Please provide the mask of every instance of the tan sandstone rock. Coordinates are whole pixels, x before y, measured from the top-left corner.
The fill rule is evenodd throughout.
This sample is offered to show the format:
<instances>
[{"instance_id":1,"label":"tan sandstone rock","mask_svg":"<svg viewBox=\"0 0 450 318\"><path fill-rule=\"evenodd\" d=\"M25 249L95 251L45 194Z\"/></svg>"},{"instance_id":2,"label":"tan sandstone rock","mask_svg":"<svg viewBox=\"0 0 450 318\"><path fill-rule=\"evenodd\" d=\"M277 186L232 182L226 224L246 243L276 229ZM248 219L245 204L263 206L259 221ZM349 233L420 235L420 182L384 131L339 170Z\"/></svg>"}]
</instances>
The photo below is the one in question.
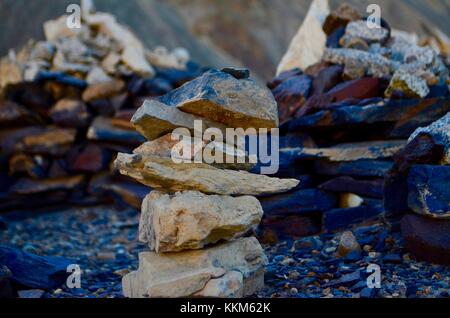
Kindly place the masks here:
<instances>
[{"instance_id":1,"label":"tan sandstone rock","mask_svg":"<svg viewBox=\"0 0 450 318\"><path fill-rule=\"evenodd\" d=\"M153 191L143 200L139 230L139 240L143 243L148 243L150 250L158 252L175 252L190 249L199 249L222 240L231 240L239 237L256 228L260 222L263 214L262 206L255 197L249 196L236 197L215 195L208 195L194 191L179 192L174 195Z\"/></svg>"},{"instance_id":2,"label":"tan sandstone rock","mask_svg":"<svg viewBox=\"0 0 450 318\"><path fill-rule=\"evenodd\" d=\"M253 174L243 171L227 170L219 169L204 163L175 163L172 159L153 156L134 155L119 153L114 163L116 168L123 174L129 176L150 187L164 191L170 191L174 192L178 191L195 190L210 194L237 195L254 195L278 193L285 192L297 186L300 181L293 179L283 179L273 178L263 175Z\"/></svg>"},{"instance_id":3,"label":"tan sandstone rock","mask_svg":"<svg viewBox=\"0 0 450 318\"><path fill-rule=\"evenodd\" d=\"M207 249L174 253L159 254L152 252L144 252L139 255L139 269L126 275L122 281L123 290L125 297L134 298L149 298L166 297L170 298L200 296L217 297L250 296L264 286L264 270L267 260L262 248L254 236L218 245ZM243 276L241 282L239 273Z\"/></svg>"},{"instance_id":4,"label":"tan sandstone rock","mask_svg":"<svg viewBox=\"0 0 450 318\"><path fill-rule=\"evenodd\" d=\"M312 65L320 61L325 50L327 37L322 28L324 22L330 12L328 2L328 0L314 0L305 18L303 23L297 33L292 40L287 52L286 52L277 69L277 76L281 73L298 67L303 70Z\"/></svg>"},{"instance_id":5,"label":"tan sandstone rock","mask_svg":"<svg viewBox=\"0 0 450 318\"><path fill-rule=\"evenodd\" d=\"M140 133L150 141L173 132L174 129L182 127L185 128L194 133L196 132L202 134L205 129L212 128L218 128L225 136L226 128L224 125L190 114L184 113L175 107L171 107L155 100L146 100L142 106L138 109L132 118L131 122ZM195 120L202 121L199 130L194 124Z\"/></svg>"}]
</instances>

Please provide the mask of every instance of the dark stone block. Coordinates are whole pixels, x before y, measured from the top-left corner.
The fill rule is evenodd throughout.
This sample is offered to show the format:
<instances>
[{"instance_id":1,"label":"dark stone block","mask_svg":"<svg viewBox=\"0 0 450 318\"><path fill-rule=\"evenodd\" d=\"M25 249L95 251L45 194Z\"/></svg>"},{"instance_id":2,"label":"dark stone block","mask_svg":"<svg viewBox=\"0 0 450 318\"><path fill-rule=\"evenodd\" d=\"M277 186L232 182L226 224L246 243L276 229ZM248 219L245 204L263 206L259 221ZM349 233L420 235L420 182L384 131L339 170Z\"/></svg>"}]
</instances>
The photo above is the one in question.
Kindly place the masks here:
<instances>
[{"instance_id":1,"label":"dark stone block","mask_svg":"<svg viewBox=\"0 0 450 318\"><path fill-rule=\"evenodd\" d=\"M227 73L231 75L237 79L245 79L250 77L250 70L245 68L239 68L227 67L222 69L221 68L221 72Z\"/></svg>"},{"instance_id":2,"label":"dark stone block","mask_svg":"<svg viewBox=\"0 0 450 318\"><path fill-rule=\"evenodd\" d=\"M407 181L408 185L408 205L411 210L419 214L435 216L436 217L446 217L450 218L450 166L415 165L410 168Z\"/></svg>"},{"instance_id":3,"label":"dark stone block","mask_svg":"<svg viewBox=\"0 0 450 318\"><path fill-rule=\"evenodd\" d=\"M332 232L338 230L347 228L351 226L378 216L385 211L382 207L364 206L359 207L342 209L336 209L328 211L323 214L323 231L328 232Z\"/></svg>"},{"instance_id":4,"label":"dark stone block","mask_svg":"<svg viewBox=\"0 0 450 318\"><path fill-rule=\"evenodd\" d=\"M60 287L66 280L70 273L67 273L67 267L71 264L76 264L76 262L61 258L40 256L25 252L15 248L3 245L0 245L0 263L4 264L11 270L11 281L26 287L48 290Z\"/></svg>"},{"instance_id":5,"label":"dark stone block","mask_svg":"<svg viewBox=\"0 0 450 318\"><path fill-rule=\"evenodd\" d=\"M321 227L320 216L314 215L292 215L279 217L276 216L264 217L257 231L257 235L259 240L264 243L275 243L282 240L287 240L296 239L317 234L321 231Z\"/></svg>"},{"instance_id":6,"label":"dark stone block","mask_svg":"<svg viewBox=\"0 0 450 318\"><path fill-rule=\"evenodd\" d=\"M412 214L404 216L401 222L401 228L406 247L418 260L450 266L450 220L439 220Z\"/></svg>"},{"instance_id":7,"label":"dark stone block","mask_svg":"<svg viewBox=\"0 0 450 318\"><path fill-rule=\"evenodd\" d=\"M319 189L341 193L353 193L362 196L366 196L381 199L383 198L383 185L384 181L383 179L367 180L358 180L351 177L346 176L342 176L328 181L318 186Z\"/></svg>"},{"instance_id":8,"label":"dark stone block","mask_svg":"<svg viewBox=\"0 0 450 318\"><path fill-rule=\"evenodd\" d=\"M267 83L268 89L269 87L272 91L274 89L280 84L284 81L291 77L301 75L303 74L302 70L298 69L300 68L296 68L291 70L282 72L282 73Z\"/></svg>"},{"instance_id":9,"label":"dark stone block","mask_svg":"<svg viewBox=\"0 0 450 318\"><path fill-rule=\"evenodd\" d=\"M337 203L336 196L327 192L315 189L308 189L304 190L300 190L295 192L263 197L260 199L265 215L270 216L278 216L294 214L300 214L325 211L334 208Z\"/></svg>"},{"instance_id":10,"label":"dark stone block","mask_svg":"<svg viewBox=\"0 0 450 318\"><path fill-rule=\"evenodd\" d=\"M392 168L393 162L389 161L377 160L369 160L363 159L350 162L332 162L323 160L319 160L315 162L315 172L322 175L340 176L368 177L384 177L388 171Z\"/></svg>"}]
</instances>

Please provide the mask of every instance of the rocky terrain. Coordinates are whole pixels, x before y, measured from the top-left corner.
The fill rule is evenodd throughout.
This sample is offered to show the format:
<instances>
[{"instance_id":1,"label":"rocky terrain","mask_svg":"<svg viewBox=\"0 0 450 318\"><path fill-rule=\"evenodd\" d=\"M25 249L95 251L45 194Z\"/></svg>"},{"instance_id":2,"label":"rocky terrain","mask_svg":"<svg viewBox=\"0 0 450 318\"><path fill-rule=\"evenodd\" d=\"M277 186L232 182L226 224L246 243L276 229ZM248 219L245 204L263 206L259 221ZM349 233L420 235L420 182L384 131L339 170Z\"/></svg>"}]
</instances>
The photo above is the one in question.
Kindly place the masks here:
<instances>
[{"instance_id":1,"label":"rocky terrain","mask_svg":"<svg viewBox=\"0 0 450 318\"><path fill-rule=\"evenodd\" d=\"M206 0L132 0L124 2L117 0L98 0L96 4L99 10L112 13L123 23L130 26L147 47L152 49L159 45L173 49L181 46L189 50L193 59L202 65L219 68L232 65L249 67L254 75L265 81L272 77L279 62L307 11L312 0L254 1L242 0L216 1ZM10 48L21 48L30 38L43 39L44 35L40 27L44 22L64 13L68 4L75 1L65 0L56 1L38 0L30 1L5 0L0 3L0 26L4 33L0 46L0 55L5 55ZM349 2L357 7L363 14L368 4L377 3L381 5L383 18L391 23L392 27L422 35L427 34L425 26L436 26L450 36L450 28L447 22L450 11L449 0L424 1L420 0L388 0L368 1L353 0ZM334 8L347 1L337 0L329 3ZM28 21L19 26L16 21Z\"/></svg>"},{"instance_id":2,"label":"rocky terrain","mask_svg":"<svg viewBox=\"0 0 450 318\"><path fill-rule=\"evenodd\" d=\"M449 180L450 40L436 29L421 40L416 34L395 29L384 17L376 29L369 26L375 21L364 19L364 12L348 4L330 8L327 0L314 0L266 87L252 78L247 68L205 69L190 61L187 50L146 49L139 39L110 15L95 11L90 1L83 1L84 29L74 34L64 26L63 17L44 24L47 41L36 43L2 60L0 118L9 126L3 129L0 201L3 212L0 216L0 297L44 298L77 297L127 297L138 298L171 297L425 298L450 297ZM67 283L69 264L77 264L81 271L81 286L72 288ZM107 193L116 199L116 205L98 205ZM50 214L52 199L66 207ZM256 129L271 131L266 138L254 138ZM231 128L237 128L232 139L218 138ZM97 207L74 208L74 204L93 204ZM275 163L276 173L263 174ZM34 209L44 207L39 215Z\"/></svg>"}]
</instances>

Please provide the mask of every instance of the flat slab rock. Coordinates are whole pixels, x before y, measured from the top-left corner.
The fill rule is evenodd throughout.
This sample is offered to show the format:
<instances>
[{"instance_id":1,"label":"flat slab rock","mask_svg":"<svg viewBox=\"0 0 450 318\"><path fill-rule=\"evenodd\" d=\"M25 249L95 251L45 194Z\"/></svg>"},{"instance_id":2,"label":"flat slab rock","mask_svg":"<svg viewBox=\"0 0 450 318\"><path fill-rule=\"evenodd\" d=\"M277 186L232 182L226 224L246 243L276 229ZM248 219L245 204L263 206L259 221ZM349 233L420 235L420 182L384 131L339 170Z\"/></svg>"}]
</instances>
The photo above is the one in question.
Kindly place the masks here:
<instances>
[{"instance_id":1,"label":"flat slab rock","mask_svg":"<svg viewBox=\"0 0 450 318\"><path fill-rule=\"evenodd\" d=\"M206 129L211 128L219 129L225 137L226 127L220 123L216 122L190 114L184 112L175 107L169 106L156 100L146 100L143 105L139 108L133 116L131 122L139 133L140 132L146 139L151 141L167 134L171 133L178 128L185 128L194 133L198 133L202 134ZM195 125L195 121L201 121L202 124L199 129Z\"/></svg>"},{"instance_id":2,"label":"flat slab rock","mask_svg":"<svg viewBox=\"0 0 450 318\"><path fill-rule=\"evenodd\" d=\"M133 150L133 154L150 155L166 158L173 158L188 162L202 162L207 163L211 162L212 165L220 168L238 170L251 170L256 164L257 159L253 156L252 161L245 151L234 147L222 142L214 141L209 142L201 139L189 136L175 136L170 133L154 140L145 143Z\"/></svg>"},{"instance_id":3,"label":"flat slab rock","mask_svg":"<svg viewBox=\"0 0 450 318\"><path fill-rule=\"evenodd\" d=\"M269 89L259 85L254 81L248 78L242 79L238 79L228 73L212 70L159 98L159 102L171 106L176 107L184 112L189 113L221 123L229 127L241 128L245 129L250 128L274 128L278 127L278 107Z\"/></svg>"},{"instance_id":4,"label":"flat slab rock","mask_svg":"<svg viewBox=\"0 0 450 318\"><path fill-rule=\"evenodd\" d=\"M125 297L132 298L157 298L161 297L168 298L191 297L242 297L252 295L264 286L264 269L267 259L260 244L254 237L240 239L203 250L159 254L152 252L144 252L139 255L139 269L126 275L122 281L122 286Z\"/></svg>"},{"instance_id":5,"label":"flat slab rock","mask_svg":"<svg viewBox=\"0 0 450 318\"><path fill-rule=\"evenodd\" d=\"M227 170L219 169L203 163L174 163L172 159L153 156L134 155L119 153L114 163L116 168L123 174L131 177L148 186L158 190L176 192L176 191L195 190L210 194L235 195L255 195L277 193L285 192L297 186L300 181L293 179L283 179L273 178L263 175L252 174L244 171Z\"/></svg>"},{"instance_id":6,"label":"flat slab rock","mask_svg":"<svg viewBox=\"0 0 450 318\"><path fill-rule=\"evenodd\" d=\"M263 214L262 206L257 199L251 196L233 197L229 196L209 195L194 191L179 192L171 195L156 191L152 191L143 201L139 229L139 240L149 245L150 250L158 252L176 252L191 249L199 249L222 240L233 240L256 228L260 222Z\"/></svg>"},{"instance_id":7,"label":"flat slab rock","mask_svg":"<svg viewBox=\"0 0 450 318\"><path fill-rule=\"evenodd\" d=\"M394 140L390 141L381 141L365 142L342 144L327 148L310 148L308 147L296 149L282 149L281 152L289 153L298 156L298 158L325 158L331 161L339 162L352 161L363 159L383 159L392 157L396 153L403 148L406 143L404 140Z\"/></svg>"}]
</instances>

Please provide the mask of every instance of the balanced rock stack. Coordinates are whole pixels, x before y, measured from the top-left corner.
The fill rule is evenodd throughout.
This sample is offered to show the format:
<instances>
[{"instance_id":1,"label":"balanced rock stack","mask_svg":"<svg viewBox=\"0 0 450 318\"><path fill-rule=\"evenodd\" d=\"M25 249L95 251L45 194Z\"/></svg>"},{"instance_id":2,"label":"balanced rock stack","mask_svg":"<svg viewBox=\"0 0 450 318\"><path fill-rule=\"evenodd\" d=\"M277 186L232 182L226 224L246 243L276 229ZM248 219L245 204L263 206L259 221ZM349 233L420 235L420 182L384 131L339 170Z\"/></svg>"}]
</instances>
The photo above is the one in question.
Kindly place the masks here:
<instances>
[{"instance_id":1,"label":"balanced rock stack","mask_svg":"<svg viewBox=\"0 0 450 318\"><path fill-rule=\"evenodd\" d=\"M263 215L263 210L256 196L287 191L297 186L299 182L293 179L280 179L247 172L255 166L241 145L207 137L209 129L216 130L215 136L225 131L227 127L258 128L274 128L278 126L277 106L269 90L260 87L249 78L249 71L229 68L221 71L212 70L159 98L146 101L134 115L131 121L138 131L149 140L130 154L119 153L115 162L116 168L123 174L129 176L154 189L143 201L139 230L139 240L148 245L150 251L139 254L139 269L123 277L123 292L126 297L140 298L147 297L240 297L252 295L264 285L264 270L267 259L260 244L251 234L259 224ZM196 125L195 120L201 121L201 126Z\"/></svg>"},{"instance_id":2,"label":"balanced rock stack","mask_svg":"<svg viewBox=\"0 0 450 318\"><path fill-rule=\"evenodd\" d=\"M385 194L385 207L390 214L401 216L401 229L406 246L414 256L420 260L441 264L450 265L450 132L450 112L447 115L427 127L417 129L410 137L407 145L395 158L395 164L387 176L384 190Z\"/></svg>"},{"instance_id":3,"label":"balanced rock stack","mask_svg":"<svg viewBox=\"0 0 450 318\"><path fill-rule=\"evenodd\" d=\"M130 30L116 21L115 17L107 13L95 12L89 1L82 1L83 9L81 29L69 29L66 24L67 16L44 22L45 41L32 42L17 53L12 52L0 62L0 210L47 207L53 204L97 204L112 196L128 204L139 207L145 194L145 187L119 176L113 176L110 172L110 165L117 151L130 151L145 140L128 122L143 100L164 94L201 74L202 70L189 60L189 52L180 48L170 52L162 48L148 50Z\"/></svg>"},{"instance_id":4,"label":"balanced rock stack","mask_svg":"<svg viewBox=\"0 0 450 318\"><path fill-rule=\"evenodd\" d=\"M311 235L323 231L335 231L383 214L383 179L394 163L393 156L406 145L408 137L419 127L426 126L442 117L450 110L449 82L449 71L438 52L431 48L419 46L416 35L392 29L383 19L379 28L370 28L366 19L354 8L345 4L330 13L327 0L314 0L304 22L279 66L278 75L268 84L279 106L280 125L280 170L278 176L296 178L304 181L294 193L265 197L261 199L265 213L260 234L268 240Z\"/></svg>"}]
</instances>

